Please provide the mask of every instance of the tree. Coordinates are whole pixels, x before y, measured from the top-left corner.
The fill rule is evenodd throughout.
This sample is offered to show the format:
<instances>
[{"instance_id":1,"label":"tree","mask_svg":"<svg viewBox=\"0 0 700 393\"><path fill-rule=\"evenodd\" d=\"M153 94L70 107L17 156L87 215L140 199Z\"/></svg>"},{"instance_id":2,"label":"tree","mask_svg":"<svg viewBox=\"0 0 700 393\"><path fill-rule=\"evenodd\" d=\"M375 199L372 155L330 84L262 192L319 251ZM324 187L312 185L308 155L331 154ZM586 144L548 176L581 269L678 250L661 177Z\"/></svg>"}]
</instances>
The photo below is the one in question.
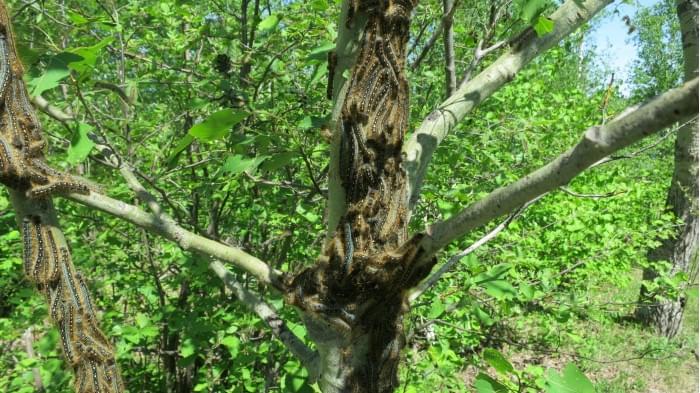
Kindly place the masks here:
<instances>
[{"instance_id":1,"label":"tree","mask_svg":"<svg viewBox=\"0 0 700 393\"><path fill-rule=\"evenodd\" d=\"M186 223L177 218L182 209L171 203L166 192L156 199L141 183L142 179L160 193L157 184L135 167L133 150L120 153L102 129L90 139L84 127L77 135L92 142L72 144L73 150L99 148L98 160L120 172L137 199L132 205L105 196L94 187L45 165L40 130L20 80L21 68L11 34L4 35L6 79L12 82L5 95L2 181L8 187L25 244L25 273L63 312L51 317L67 334L62 344L78 377L74 380L77 391L120 391L110 344L100 335L84 284L65 257L54 257L53 249L67 255L68 248L51 244L60 237L50 198L58 195L128 221L145 231L174 241L181 249L195 252L237 298L256 313L279 340L297 357L324 392L390 392L397 386L397 371L404 342L403 320L411 300L421 295L412 289L429 277L439 250L494 219L518 210L619 150L675 122L693 116L697 108L697 78L629 110L603 126L593 126L585 132L580 142L545 166L465 207L448 219L432 223L426 230L409 234L409 224L433 153L448 133L478 105L515 76L527 64L583 24L610 1L567 1L548 18L532 11L524 19L531 24L509 41L486 46L494 33L486 30L474 56L474 64L451 95L428 115L407 140L403 140L409 126L409 86L405 66L413 1L343 2L334 54L330 54L329 94L334 100L328 127L332 132L328 181L326 240L314 265L286 272L247 253L243 248L219 242L220 205L212 201L212 216L205 231L198 224L202 193L194 193L188 207L194 222ZM215 140L246 119L247 112L228 108L195 125L188 110L184 115L187 132L167 161L175 164L180 154L188 154L188 170L200 165L197 141ZM262 84L252 87L249 52L255 37L281 22L275 13L262 20L260 2L254 2L251 21L254 28L242 29L239 87L258 95ZM251 287L240 282L243 278L279 291L289 305L295 306L316 349L308 348L278 314ZM119 86L104 84L105 88L116 92L123 109L121 116L130 120L135 96ZM241 173L256 163L232 155L221 171ZM472 79L470 74L485 55L503 47L502 55ZM89 50L79 58L63 56L63 64L89 68ZM217 68L230 83L230 58L217 56ZM229 84L223 98L234 108L239 100ZM171 386L191 385L191 373L184 372ZM250 3L244 0L238 19L246 26ZM493 30L504 6L491 8L492 23L488 29ZM233 264L248 276L240 277L226 269L222 262ZM102 23L120 24L116 7ZM312 172L313 194L325 195ZM42 92L41 77L32 88L36 96ZM127 120L124 131L127 146L132 131ZM62 118L60 111L43 106L47 112ZM435 282L442 274L440 269L426 282ZM171 11L165 2L159 6L164 15ZM3 27L9 32L9 18L5 12ZM456 5L445 2L445 16ZM127 85L125 71L121 69L121 85ZM449 77L446 91L452 92L453 77ZM142 211L136 204L144 203L152 212ZM447 41L451 24L444 23ZM274 69L274 59L262 76ZM180 290L187 293L189 284L183 283ZM164 363L174 362L165 352ZM185 49L185 58L197 55ZM122 42L120 55L126 57ZM23 114L15 118L15 108ZM59 296L50 295L53 287Z\"/></svg>"},{"instance_id":2,"label":"tree","mask_svg":"<svg viewBox=\"0 0 700 393\"><path fill-rule=\"evenodd\" d=\"M689 277L694 280L697 275L698 238L698 125L695 119L678 130L675 147L675 168L666 203L670 211L679 219L680 223L673 236L662 240L661 244L650 252L649 259L653 261L664 261L671 264L666 274L672 276ZM675 336L679 331L685 306L684 292L686 288L687 278L679 282L678 295L668 300L655 300L654 292L643 286L640 292L641 304L637 311L637 317L642 321L654 327L659 333L669 337ZM683 73L686 81L696 77L698 73L698 1L676 1L678 19L680 20L684 63ZM652 266L644 269L644 279L652 284L660 275L658 268Z\"/></svg>"}]
</instances>

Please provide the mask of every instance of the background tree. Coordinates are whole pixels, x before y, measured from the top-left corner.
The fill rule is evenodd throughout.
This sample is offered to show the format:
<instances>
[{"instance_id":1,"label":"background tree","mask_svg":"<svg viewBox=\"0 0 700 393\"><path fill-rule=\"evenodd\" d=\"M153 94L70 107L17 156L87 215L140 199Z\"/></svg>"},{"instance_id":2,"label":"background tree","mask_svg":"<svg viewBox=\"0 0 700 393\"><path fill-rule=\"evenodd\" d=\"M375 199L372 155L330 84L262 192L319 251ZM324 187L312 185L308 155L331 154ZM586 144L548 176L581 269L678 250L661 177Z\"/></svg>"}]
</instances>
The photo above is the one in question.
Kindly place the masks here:
<instances>
[{"instance_id":1,"label":"background tree","mask_svg":"<svg viewBox=\"0 0 700 393\"><path fill-rule=\"evenodd\" d=\"M679 331L686 302L684 293L685 283L690 279L692 283L697 279L698 236L698 125L696 121L687 124L678 130L675 148L674 174L668 191L667 206L680 221L673 236L663 239L661 245L651 251L649 260L669 263L666 267L671 275L681 276L676 280L682 284L679 293L667 300L654 300L654 280L659 278L658 267L653 265L644 270L644 279L652 282L647 286L643 286L640 293L640 299L651 304L642 304L637 312L638 318L655 327L658 332L669 337L675 336ZM684 63L683 76L685 80L695 78L698 73L698 1L677 1L676 6L678 18L680 22ZM658 70L652 75L659 75L659 84L671 84L677 79L672 67L667 67L663 70ZM644 64L650 64L653 71L656 59L651 63L649 58ZM642 15L639 20L646 21L650 16ZM648 90L650 85L643 85ZM663 5L668 9L669 3Z\"/></svg>"},{"instance_id":2,"label":"background tree","mask_svg":"<svg viewBox=\"0 0 700 393\"><path fill-rule=\"evenodd\" d=\"M524 181L516 181L580 139L577 131L595 124L601 101L619 110L627 103L608 92L586 93L577 38L557 44L608 2L567 2L547 18L553 5L542 2L500 3L454 8L455 45L457 91L442 104L435 106L445 91L439 29L444 4L427 2L416 9L412 36L407 46L411 85L405 85L400 49L407 37L406 8L390 12L357 2L352 17L323 2L231 2L191 5L162 1L136 4L56 4L54 8L29 3L15 6L21 55L30 66L29 88L36 104L62 123L49 123L54 164L75 166L77 171L105 185L105 192L67 195L88 209L58 201L62 215L78 217L65 233L81 241L74 244L76 262L93 280L87 284L100 294L98 302L128 384L152 391L307 389L317 375L324 391L352 389L391 390L395 386L406 300L412 300L419 319L408 321L408 339L419 370L430 358L416 356L416 347L433 346L430 331L443 321L457 328L440 332L438 377L457 390L454 374L468 355L509 337L501 318L583 291L590 277L619 277L652 232L643 225L658 218L644 201L657 199L638 193L610 201L606 212L595 211L598 197L564 188L522 221L522 227L554 235L550 242L512 232L478 261L471 257L446 281L443 269L415 291L405 291L425 275L435 253L449 244L447 253L457 252L483 237L480 226L569 181L572 176L603 159L581 188L610 184L609 197L665 169L653 164L644 170L608 154L675 120L673 101L693 112L697 108L678 95L697 95L681 89L600 128L590 129L582 143ZM400 133L388 144L362 146L368 139L363 117L387 122L376 109L354 112L349 97L361 106L363 94L344 95L347 80L358 86L388 86L391 105L384 106L392 124L382 132L418 126L404 146L406 177L389 164L367 171L363 160L402 160ZM516 370L492 348L483 354L505 377L478 376L478 386L537 389L560 385L569 375L580 381L575 367L538 381L536 373ZM41 323L40 299L10 289L10 323ZM333 113L323 101L328 54L336 46ZM58 388L69 378L57 362L44 366L39 371ZM19 288L19 258L7 258L8 288ZM357 211L378 199L384 214L368 218ZM52 357L52 333L41 336L42 357ZM597 212L571 216L566 207L573 198L584 198L575 208ZM406 373L402 380L429 387L431 378ZM300 322L272 286L303 310ZM17 231L5 236L2 250L17 250ZM319 137L333 130L331 161ZM573 310L560 307L543 313L564 320ZM518 73L518 81L474 109ZM410 119L402 102L410 88L413 94ZM369 195L383 183L393 185L378 198ZM315 260L322 248L321 264L304 271L305 261ZM365 33L365 27L395 26L389 31ZM135 225L139 229L107 216L92 214L95 208ZM382 84L366 84L370 75L381 75ZM640 178L610 183L635 171ZM604 244L605 255L583 244ZM430 177L426 167L439 144ZM550 55L524 67L549 47ZM305 272L295 280L281 272ZM374 105L385 94L372 90ZM150 236L155 233L176 243L163 242ZM252 319L242 305L252 308L258 316ZM506 376L518 372L518 386ZM325 215L319 201L329 197ZM227 270L224 263L241 268L235 273ZM410 243L402 227L416 235ZM553 224L546 217L566 217ZM512 110L503 115L504 101ZM304 344L314 342L317 353Z\"/></svg>"}]
</instances>

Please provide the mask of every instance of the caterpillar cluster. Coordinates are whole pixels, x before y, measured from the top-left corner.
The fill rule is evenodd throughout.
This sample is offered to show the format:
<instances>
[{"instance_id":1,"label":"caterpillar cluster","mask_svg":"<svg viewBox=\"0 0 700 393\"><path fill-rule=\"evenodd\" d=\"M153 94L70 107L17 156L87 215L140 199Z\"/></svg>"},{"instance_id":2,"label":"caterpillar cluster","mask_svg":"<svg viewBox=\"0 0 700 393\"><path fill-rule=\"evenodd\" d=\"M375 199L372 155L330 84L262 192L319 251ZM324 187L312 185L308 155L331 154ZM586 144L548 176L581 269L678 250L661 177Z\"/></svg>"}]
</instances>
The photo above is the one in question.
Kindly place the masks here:
<instances>
[{"instance_id":1,"label":"caterpillar cluster","mask_svg":"<svg viewBox=\"0 0 700 393\"><path fill-rule=\"evenodd\" d=\"M16 49L8 12L3 3L0 12L0 105L2 109L0 116L0 183L19 190L24 190L27 196L34 199L45 198L58 193L68 193L72 192L89 193L89 187L67 174L54 169L47 164L43 152L46 146L40 123L32 107L22 76L24 71Z\"/></svg>"},{"instance_id":2,"label":"caterpillar cluster","mask_svg":"<svg viewBox=\"0 0 700 393\"><path fill-rule=\"evenodd\" d=\"M336 131L339 137L339 179L345 194L346 209L333 235L327 242L315 265L305 269L287 280L286 301L306 311L306 315L322 321L339 335L347 338L348 346L357 340L369 340L368 353L357 355L350 351L344 352L348 357L344 362L355 365L348 378L348 386L368 386L367 391L387 392L394 391L398 384L397 369L401 351L404 345L403 316L408 310L406 292L429 274L432 262L419 266L421 236L408 239L408 202L406 173L402 166L402 147L409 120L409 88L405 72L406 46L409 35L410 15L418 0L350 0L345 26L352 28L364 21L362 41L343 96ZM333 66L334 59L329 57L329 64ZM362 359L350 358L362 355Z\"/></svg>"},{"instance_id":3,"label":"caterpillar cluster","mask_svg":"<svg viewBox=\"0 0 700 393\"><path fill-rule=\"evenodd\" d=\"M62 345L66 359L75 371L75 389L77 393L119 393L125 390L115 362L114 351L110 342L100 329L85 280L76 270L60 230L36 215L26 215L20 223L23 242L23 264L25 276L44 295L49 306L51 320L59 330ZM45 160L43 152L46 145L40 124L30 103L29 96L22 78L23 68L17 53L8 10L5 4L0 0L0 183L12 188L23 191L38 204L50 204L47 198L56 193L77 192L88 193L88 187L70 176L50 167Z\"/></svg>"},{"instance_id":4,"label":"caterpillar cluster","mask_svg":"<svg viewBox=\"0 0 700 393\"><path fill-rule=\"evenodd\" d=\"M26 278L35 285L44 295L49 306L49 314L52 321L58 328L65 357L75 371L75 387L77 393L110 393L123 392L124 388L117 368L111 343L99 328L95 310L89 294L88 288L83 277L74 267L69 250L57 242L56 233L57 229L43 222L40 216L30 215L23 218L21 228L24 249L23 253L24 271Z\"/></svg>"}]
</instances>

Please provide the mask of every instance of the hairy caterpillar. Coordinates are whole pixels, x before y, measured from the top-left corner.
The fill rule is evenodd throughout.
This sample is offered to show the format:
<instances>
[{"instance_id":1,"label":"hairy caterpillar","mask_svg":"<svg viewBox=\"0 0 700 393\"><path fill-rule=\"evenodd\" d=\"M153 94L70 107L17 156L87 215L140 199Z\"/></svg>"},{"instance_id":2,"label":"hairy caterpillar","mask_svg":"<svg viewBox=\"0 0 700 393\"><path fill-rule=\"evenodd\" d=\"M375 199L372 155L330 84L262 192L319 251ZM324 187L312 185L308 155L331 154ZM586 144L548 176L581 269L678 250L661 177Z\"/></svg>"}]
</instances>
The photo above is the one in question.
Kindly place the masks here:
<instances>
[{"instance_id":1,"label":"hairy caterpillar","mask_svg":"<svg viewBox=\"0 0 700 393\"><path fill-rule=\"evenodd\" d=\"M75 268L66 242L52 215L50 197L58 193L76 192L89 193L89 187L70 175L50 167L43 156L46 145L41 126L33 109L22 77L23 67L17 54L8 11L4 3L0 0L0 183L22 193L28 198L33 199L28 210L19 217L19 224L22 237L24 275L44 296L49 308L49 317L58 330L61 344L67 362L75 371L75 389L77 393L119 393L125 390L115 361L113 347L98 325L97 316L84 278Z\"/></svg>"},{"instance_id":2,"label":"hairy caterpillar","mask_svg":"<svg viewBox=\"0 0 700 393\"><path fill-rule=\"evenodd\" d=\"M23 69L15 50L11 27L7 15L2 15L0 20L2 33L0 33L0 102L3 108L0 135L0 182L10 187L24 191L28 197L36 199L48 198L55 194L72 192L89 193L89 187L68 174L52 168L45 162L43 150L47 147L41 131L41 125L33 109L22 77ZM3 6L3 12L7 12Z\"/></svg>"}]
</instances>

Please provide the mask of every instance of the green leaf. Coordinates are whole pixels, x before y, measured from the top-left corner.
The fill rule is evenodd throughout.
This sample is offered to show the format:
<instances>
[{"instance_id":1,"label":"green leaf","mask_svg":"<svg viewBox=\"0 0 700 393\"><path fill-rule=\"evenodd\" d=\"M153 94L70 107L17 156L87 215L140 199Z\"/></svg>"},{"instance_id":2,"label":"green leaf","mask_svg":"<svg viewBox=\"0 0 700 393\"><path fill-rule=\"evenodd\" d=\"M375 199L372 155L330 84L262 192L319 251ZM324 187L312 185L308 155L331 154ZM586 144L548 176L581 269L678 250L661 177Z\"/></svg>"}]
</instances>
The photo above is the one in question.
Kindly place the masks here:
<instances>
[{"instance_id":1,"label":"green leaf","mask_svg":"<svg viewBox=\"0 0 700 393\"><path fill-rule=\"evenodd\" d=\"M315 11L323 11L327 10L329 6L327 0L314 0L310 2L312 7Z\"/></svg>"},{"instance_id":2,"label":"green leaf","mask_svg":"<svg viewBox=\"0 0 700 393\"><path fill-rule=\"evenodd\" d=\"M241 110L225 109L212 114L204 121L193 126L188 132L188 134L202 141L213 141L226 136L233 126L237 124L248 116L247 112Z\"/></svg>"},{"instance_id":3,"label":"green leaf","mask_svg":"<svg viewBox=\"0 0 700 393\"><path fill-rule=\"evenodd\" d=\"M544 9L547 3L547 0L526 0L522 7L520 11L520 18L524 21L529 23L535 19Z\"/></svg>"},{"instance_id":4,"label":"green leaf","mask_svg":"<svg viewBox=\"0 0 700 393\"><path fill-rule=\"evenodd\" d=\"M319 215L311 211L307 211L300 203L295 209L296 213L300 214L301 215L308 221L312 223L317 223L320 219Z\"/></svg>"},{"instance_id":5,"label":"green leaf","mask_svg":"<svg viewBox=\"0 0 700 393\"><path fill-rule=\"evenodd\" d=\"M140 328L144 328L150 325L151 324L150 319L148 316L143 313L138 313L135 317L135 321L137 326Z\"/></svg>"},{"instance_id":6,"label":"green leaf","mask_svg":"<svg viewBox=\"0 0 700 393\"><path fill-rule=\"evenodd\" d=\"M475 387L477 393L507 393L509 392L508 388L494 379L487 375L483 373L479 373L476 378L473 386Z\"/></svg>"},{"instance_id":7,"label":"green leaf","mask_svg":"<svg viewBox=\"0 0 700 393\"><path fill-rule=\"evenodd\" d=\"M177 159L182 151L188 147L194 140L194 136L187 134L182 137L167 160L167 168L172 169L177 161Z\"/></svg>"},{"instance_id":8,"label":"green leaf","mask_svg":"<svg viewBox=\"0 0 700 393\"><path fill-rule=\"evenodd\" d=\"M498 351L494 349L490 348L486 348L483 353L484 360L490 365L498 372L503 374L510 373L514 371L512 364Z\"/></svg>"},{"instance_id":9,"label":"green leaf","mask_svg":"<svg viewBox=\"0 0 700 393\"><path fill-rule=\"evenodd\" d=\"M311 79L306 87L306 91L307 90L313 87L319 81L328 74L328 63L326 62L322 62L324 63L319 63L315 68L314 72Z\"/></svg>"},{"instance_id":10,"label":"green leaf","mask_svg":"<svg viewBox=\"0 0 700 393\"><path fill-rule=\"evenodd\" d=\"M477 318L483 325L488 326L492 325L494 322L490 315L480 307L479 306L475 306L473 310L473 312L477 317Z\"/></svg>"},{"instance_id":11,"label":"green leaf","mask_svg":"<svg viewBox=\"0 0 700 393\"><path fill-rule=\"evenodd\" d=\"M81 25L86 24L90 22L91 21L80 14L77 13L72 11L67 11L67 15L70 21L75 25Z\"/></svg>"},{"instance_id":12,"label":"green leaf","mask_svg":"<svg viewBox=\"0 0 700 393\"><path fill-rule=\"evenodd\" d=\"M71 145L68 150L66 161L72 165L83 162L87 157L95 145L93 141L89 139L88 134L94 128L86 123L79 123L78 128L71 141Z\"/></svg>"},{"instance_id":13,"label":"green leaf","mask_svg":"<svg viewBox=\"0 0 700 393\"><path fill-rule=\"evenodd\" d=\"M237 357L240 349L240 345L241 343L239 338L235 336L226 336L221 340L221 344L225 346L229 351L231 355L232 359L233 358Z\"/></svg>"},{"instance_id":14,"label":"green leaf","mask_svg":"<svg viewBox=\"0 0 700 393\"><path fill-rule=\"evenodd\" d=\"M517 294L517 292L511 284L504 280L495 280L482 283L480 286L484 287L487 293L498 300L514 298Z\"/></svg>"},{"instance_id":15,"label":"green leaf","mask_svg":"<svg viewBox=\"0 0 700 393\"><path fill-rule=\"evenodd\" d=\"M477 275L474 279L475 284L478 285L482 284L486 282L496 280L500 278L504 275L510 270L512 269L512 265L507 263L502 263L504 264L499 264L493 267L487 272Z\"/></svg>"},{"instance_id":16,"label":"green leaf","mask_svg":"<svg viewBox=\"0 0 700 393\"><path fill-rule=\"evenodd\" d=\"M546 385L545 385L547 393L595 393L594 387L590 380L577 368L575 364L569 362L565 368L562 375L560 375L554 370L550 370L547 374Z\"/></svg>"},{"instance_id":17,"label":"green leaf","mask_svg":"<svg viewBox=\"0 0 700 393\"><path fill-rule=\"evenodd\" d=\"M291 152L284 152L273 155L272 157L261 164L260 169L264 171L273 171L280 168L285 166L294 158L298 156L298 153L290 151Z\"/></svg>"},{"instance_id":18,"label":"green leaf","mask_svg":"<svg viewBox=\"0 0 700 393\"><path fill-rule=\"evenodd\" d=\"M549 33L553 30L554 26L554 22L550 19L542 16L539 16L533 26L534 29L538 36L543 36Z\"/></svg>"},{"instance_id":19,"label":"green leaf","mask_svg":"<svg viewBox=\"0 0 700 393\"><path fill-rule=\"evenodd\" d=\"M498 278L502 276L510 270L512 269L512 265L508 263L503 263L497 265L490 269L488 273L489 275L490 276L494 278Z\"/></svg>"},{"instance_id":20,"label":"green leaf","mask_svg":"<svg viewBox=\"0 0 700 393\"><path fill-rule=\"evenodd\" d=\"M296 126L302 130L306 130L314 128L319 128L328 122L328 117L305 116L305 117L301 119Z\"/></svg>"},{"instance_id":21,"label":"green leaf","mask_svg":"<svg viewBox=\"0 0 700 393\"><path fill-rule=\"evenodd\" d=\"M39 95L45 91L58 86L60 81L70 74L69 63L82 61L83 57L73 53L63 52L51 58L47 67L43 74L40 76L29 80L28 85L30 89L30 93L33 97Z\"/></svg>"},{"instance_id":22,"label":"green leaf","mask_svg":"<svg viewBox=\"0 0 700 393\"><path fill-rule=\"evenodd\" d=\"M311 50L307 58L308 60L327 61L327 53L335 49L335 44L327 41L323 44Z\"/></svg>"},{"instance_id":23,"label":"green leaf","mask_svg":"<svg viewBox=\"0 0 700 393\"><path fill-rule=\"evenodd\" d=\"M232 175L236 175L241 173L249 169L256 164L256 158L247 158L243 156L239 155L230 155L222 166L222 172L226 173L230 173Z\"/></svg>"},{"instance_id":24,"label":"green leaf","mask_svg":"<svg viewBox=\"0 0 700 393\"><path fill-rule=\"evenodd\" d=\"M182 342L180 349L180 355L184 358L190 357L191 356L195 353L196 349L194 344L192 340L188 338Z\"/></svg>"},{"instance_id":25,"label":"green leaf","mask_svg":"<svg viewBox=\"0 0 700 393\"><path fill-rule=\"evenodd\" d=\"M525 301L529 301L533 300L535 294L535 290L533 286L526 283L524 283L519 286L520 294L520 298Z\"/></svg>"},{"instance_id":26,"label":"green leaf","mask_svg":"<svg viewBox=\"0 0 700 393\"><path fill-rule=\"evenodd\" d=\"M445 310L445 306L439 298L436 298L432 303L431 308L428 314L428 318L434 319L438 317L443 314Z\"/></svg>"},{"instance_id":27,"label":"green leaf","mask_svg":"<svg viewBox=\"0 0 700 393\"><path fill-rule=\"evenodd\" d=\"M260 32L265 32L273 29L277 26L281 19L281 17L277 14L272 14L264 19L258 24L257 29Z\"/></svg>"},{"instance_id":28,"label":"green leaf","mask_svg":"<svg viewBox=\"0 0 700 393\"><path fill-rule=\"evenodd\" d=\"M68 66L80 74L88 73L93 71L99 54L102 50L112 42L113 38L109 37L102 40L93 46L76 48L68 50L68 52L75 54L83 58L82 60L70 62Z\"/></svg>"},{"instance_id":29,"label":"green leaf","mask_svg":"<svg viewBox=\"0 0 700 393\"><path fill-rule=\"evenodd\" d=\"M36 48L32 48L23 42L17 42L16 44L18 53L20 58L22 62L25 67L29 68L38 61L42 53L36 50Z\"/></svg>"}]
</instances>

